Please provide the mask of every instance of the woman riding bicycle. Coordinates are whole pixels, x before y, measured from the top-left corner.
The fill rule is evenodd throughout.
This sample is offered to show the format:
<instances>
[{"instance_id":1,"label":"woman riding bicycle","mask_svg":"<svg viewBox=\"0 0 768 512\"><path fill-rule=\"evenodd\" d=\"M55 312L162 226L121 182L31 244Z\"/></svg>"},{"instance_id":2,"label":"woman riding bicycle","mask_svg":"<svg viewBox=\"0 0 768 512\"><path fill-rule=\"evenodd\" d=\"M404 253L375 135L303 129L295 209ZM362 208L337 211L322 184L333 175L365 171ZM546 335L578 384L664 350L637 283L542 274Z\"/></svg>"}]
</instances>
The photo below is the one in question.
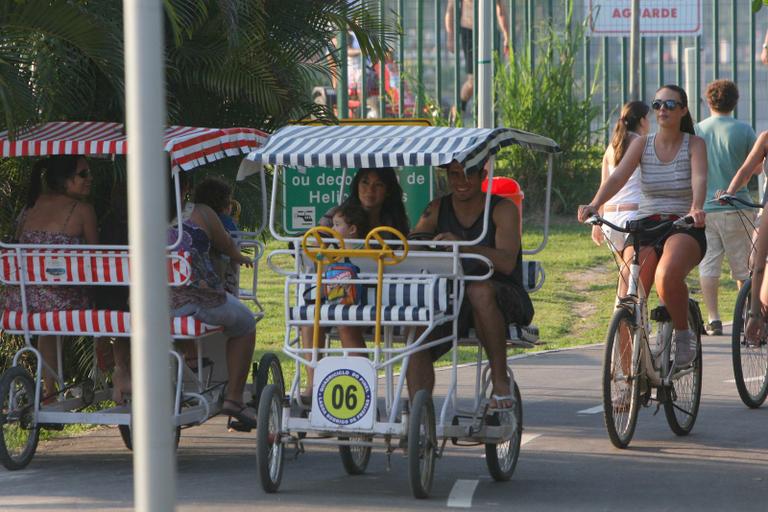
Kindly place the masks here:
<instances>
[{"instance_id":1,"label":"woman riding bicycle","mask_svg":"<svg viewBox=\"0 0 768 512\"><path fill-rule=\"evenodd\" d=\"M622 188L640 164L642 196L638 216L643 228L650 229L664 222L686 216L693 217L694 228L686 229L673 226L665 231L654 231L640 237L641 283L646 293L655 281L658 295L666 306L673 323L673 341L676 347L675 364L680 367L689 365L697 357L695 333L688 329L688 291L685 281L686 276L702 259L706 251L706 240L704 226L705 214L702 209L706 191L707 157L704 141L695 135L685 90L675 85L665 85L656 91L656 97L652 103L659 131L651 135L638 137L631 143L624 157L611 176L601 186L590 204L579 206L578 219L583 223ZM629 238L623 256L626 264L623 268L620 295L626 294L629 263L635 253Z\"/></svg>"}]
</instances>

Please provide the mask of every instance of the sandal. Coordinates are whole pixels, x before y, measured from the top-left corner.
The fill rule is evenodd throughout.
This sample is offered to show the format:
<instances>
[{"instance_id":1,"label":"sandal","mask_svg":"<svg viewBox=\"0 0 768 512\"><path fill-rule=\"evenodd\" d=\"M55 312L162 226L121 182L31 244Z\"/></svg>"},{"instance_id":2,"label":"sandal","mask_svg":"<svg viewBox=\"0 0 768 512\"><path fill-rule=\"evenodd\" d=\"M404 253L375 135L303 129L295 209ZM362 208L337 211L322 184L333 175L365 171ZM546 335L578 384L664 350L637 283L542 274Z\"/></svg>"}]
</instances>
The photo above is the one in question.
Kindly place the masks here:
<instances>
[{"instance_id":1,"label":"sandal","mask_svg":"<svg viewBox=\"0 0 768 512\"><path fill-rule=\"evenodd\" d=\"M512 395L503 395L491 394L491 401L495 401L495 406L491 403L489 403L489 409L495 411L510 411L514 409L515 397ZM507 402L511 402L511 405L508 407L499 407L499 404L506 401Z\"/></svg>"},{"instance_id":2,"label":"sandal","mask_svg":"<svg viewBox=\"0 0 768 512\"><path fill-rule=\"evenodd\" d=\"M251 407L249 407L237 401L229 399L224 399L220 414L224 414L234 418L245 426L252 428L257 428L257 418L256 411ZM228 407L227 404L231 404Z\"/></svg>"}]
</instances>

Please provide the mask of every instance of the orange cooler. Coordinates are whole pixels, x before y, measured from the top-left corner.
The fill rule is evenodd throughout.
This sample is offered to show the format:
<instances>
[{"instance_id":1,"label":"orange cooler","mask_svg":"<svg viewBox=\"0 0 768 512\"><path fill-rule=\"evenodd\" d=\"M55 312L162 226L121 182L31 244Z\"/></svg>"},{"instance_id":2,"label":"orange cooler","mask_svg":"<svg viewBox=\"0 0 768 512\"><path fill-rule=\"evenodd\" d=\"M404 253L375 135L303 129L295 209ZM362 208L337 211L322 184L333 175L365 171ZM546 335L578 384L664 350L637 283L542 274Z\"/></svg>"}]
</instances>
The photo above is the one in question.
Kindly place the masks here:
<instances>
[{"instance_id":1,"label":"orange cooler","mask_svg":"<svg viewBox=\"0 0 768 512\"><path fill-rule=\"evenodd\" d=\"M524 195L518 182L512 178L506 177L494 177L492 181L491 193L495 195L499 195L512 201L517 205L520 219L520 232L522 236L522 202L524 198ZM488 182L487 178L483 181L482 188L483 193L487 191Z\"/></svg>"}]
</instances>

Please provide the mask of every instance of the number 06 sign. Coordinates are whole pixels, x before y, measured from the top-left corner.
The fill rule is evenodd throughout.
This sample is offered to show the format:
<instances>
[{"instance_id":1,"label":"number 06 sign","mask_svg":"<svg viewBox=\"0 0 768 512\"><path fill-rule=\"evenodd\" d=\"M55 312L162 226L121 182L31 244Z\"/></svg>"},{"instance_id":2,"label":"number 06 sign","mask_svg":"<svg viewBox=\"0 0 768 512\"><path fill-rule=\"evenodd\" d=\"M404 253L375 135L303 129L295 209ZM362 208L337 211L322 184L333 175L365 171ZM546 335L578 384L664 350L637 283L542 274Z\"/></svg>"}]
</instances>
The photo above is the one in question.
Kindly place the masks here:
<instances>
[{"instance_id":1,"label":"number 06 sign","mask_svg":"<svg viewBox=\"0 0 768 512\"><path fill-rule=\"evenodd\" d=\"M313 427L339 429L349 428L360 429L372 429L375 409L375 397L373 388L376 372L368 359L357 357L327 357L319 361L315 373L313 387L313 400L310 422Z\"/></svg>"}]
</instances>

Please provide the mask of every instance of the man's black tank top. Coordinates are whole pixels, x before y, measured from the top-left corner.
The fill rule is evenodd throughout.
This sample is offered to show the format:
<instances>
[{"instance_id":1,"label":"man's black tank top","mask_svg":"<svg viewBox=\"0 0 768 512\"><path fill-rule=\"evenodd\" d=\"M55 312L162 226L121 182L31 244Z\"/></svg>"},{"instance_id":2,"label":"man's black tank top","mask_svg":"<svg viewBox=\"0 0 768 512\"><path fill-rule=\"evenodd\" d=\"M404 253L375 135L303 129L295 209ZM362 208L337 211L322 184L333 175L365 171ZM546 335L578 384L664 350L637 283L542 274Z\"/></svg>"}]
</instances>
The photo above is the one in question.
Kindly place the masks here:
<instances>
[{"instance_id":1,"label":"man's black tank top","mask_svg":"<svg viewBox=\"0 0 768 512\"><path fill-rule=\"evenodd\" d=\"M441 198L438 215L437 228L438 233L443 232L453 233L463 240L474 240L481 234L483 226L483 213L468 227L461 226L455 214L450 194ZM492 195L489 216L489 225L485 236L477 245L496 249L496 228L493 218L493 212L496 205L505 200L502 196ZM510 274L505 274L495 270L492 278L499 281L510 282L523 288L522 277L522 248L517 253L515 270ZM477 261L463 260L462 264L466 275L479 275L487 272L487 266Z\"/></svg>"}]
</instances>

